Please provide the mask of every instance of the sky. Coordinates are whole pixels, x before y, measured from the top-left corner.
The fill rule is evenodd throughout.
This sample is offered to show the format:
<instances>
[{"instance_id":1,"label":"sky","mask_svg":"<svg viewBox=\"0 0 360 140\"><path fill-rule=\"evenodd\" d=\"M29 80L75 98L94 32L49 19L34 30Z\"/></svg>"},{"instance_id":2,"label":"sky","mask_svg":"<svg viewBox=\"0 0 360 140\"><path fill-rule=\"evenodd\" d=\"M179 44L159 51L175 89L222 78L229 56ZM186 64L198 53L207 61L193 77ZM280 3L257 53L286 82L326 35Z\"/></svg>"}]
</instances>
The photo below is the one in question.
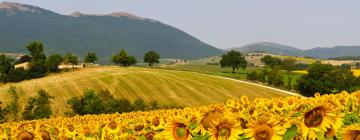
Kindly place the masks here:
<instances>
[{"instance_id":1,"label":"sky","mask_svg":"<svg viewBox=\"0 0 360 140\"><path fill-rule=\"evenodd\" d=\"M85 14L104 14L116 12L126 12L134 14L138 16L154 19L175 27L180 29L199 39L204 42L219 48L224 48L239 47L248 44L258 42L275 42L303 49L319 47L332 47L338 45L360 45L360 0L176 0L76 0L6 0L10 2L16 2L33 5L65 15L78 11Z\"/></svg>"}]
</instances>

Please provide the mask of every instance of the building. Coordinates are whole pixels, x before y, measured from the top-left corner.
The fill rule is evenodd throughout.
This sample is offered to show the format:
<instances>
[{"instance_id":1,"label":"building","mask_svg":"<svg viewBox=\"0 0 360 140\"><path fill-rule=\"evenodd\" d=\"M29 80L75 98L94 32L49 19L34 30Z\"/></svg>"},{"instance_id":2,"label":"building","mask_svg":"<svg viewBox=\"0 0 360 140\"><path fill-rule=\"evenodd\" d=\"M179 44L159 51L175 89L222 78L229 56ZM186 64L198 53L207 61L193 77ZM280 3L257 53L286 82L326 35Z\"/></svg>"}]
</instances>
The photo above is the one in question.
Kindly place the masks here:
<instances>
[{"instance_id":1,"label":"building","mask_svg":"<svg viewBox=\"0 0 360 140\"><path fill-rule=\"evenodd\" d=\"M30 67L30 62L26 62L22 63L15 65L15 69L20 68L29 69Z\"/></svg>"}]
</instances>

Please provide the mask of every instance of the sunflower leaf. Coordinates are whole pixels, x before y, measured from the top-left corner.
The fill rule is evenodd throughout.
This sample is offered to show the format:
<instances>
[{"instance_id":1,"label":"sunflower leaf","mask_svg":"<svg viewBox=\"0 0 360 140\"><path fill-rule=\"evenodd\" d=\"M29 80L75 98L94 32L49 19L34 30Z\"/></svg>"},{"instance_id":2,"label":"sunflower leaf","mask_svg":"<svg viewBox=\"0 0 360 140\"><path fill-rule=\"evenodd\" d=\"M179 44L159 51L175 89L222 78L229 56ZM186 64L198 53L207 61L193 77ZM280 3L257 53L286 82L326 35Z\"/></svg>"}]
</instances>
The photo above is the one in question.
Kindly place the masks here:
<instances>
[{"instance_id":1,"label":"sunflower leaf","mask_svg":"<svg viewBox=\"0 0 360 140\"><path fill-rule=\"evenodd\" d=\"M298 131L296 126L294 125L289 128L287 130L283 137L283 140L290 140L297 136L297 131Z\"/></svg>"}]
</instances>

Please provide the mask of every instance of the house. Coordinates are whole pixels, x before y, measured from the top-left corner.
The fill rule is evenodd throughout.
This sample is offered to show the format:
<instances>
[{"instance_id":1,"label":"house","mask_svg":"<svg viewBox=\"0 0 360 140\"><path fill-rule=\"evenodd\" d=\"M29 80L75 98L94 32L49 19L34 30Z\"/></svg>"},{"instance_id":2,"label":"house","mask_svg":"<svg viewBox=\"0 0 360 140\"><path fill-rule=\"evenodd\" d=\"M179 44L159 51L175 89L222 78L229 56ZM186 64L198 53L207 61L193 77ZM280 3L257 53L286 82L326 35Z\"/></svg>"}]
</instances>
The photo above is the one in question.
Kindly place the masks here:
<instances>
[{"instance_id":1,"label":"house","mask_svg":"<svg viewBox=\"0 0 360 140\"><path fill-rule=\"evenodd\" d=\"M30 62L26 62L22 63L15 65L15 69L20 68L29 69L30 67Z\"/></svg>"},{"instance_id":2,"label":"house","mask_svg":"<svg viewBox=\"0 0 360 140\"><path fill-rule=\"evenodd\" d=\"M57 67L60 69L67 69L80 68L84 68L85 66L85 64L79 64L75 65L69 64L61 64Z\"/></svg>"}]
</instances>

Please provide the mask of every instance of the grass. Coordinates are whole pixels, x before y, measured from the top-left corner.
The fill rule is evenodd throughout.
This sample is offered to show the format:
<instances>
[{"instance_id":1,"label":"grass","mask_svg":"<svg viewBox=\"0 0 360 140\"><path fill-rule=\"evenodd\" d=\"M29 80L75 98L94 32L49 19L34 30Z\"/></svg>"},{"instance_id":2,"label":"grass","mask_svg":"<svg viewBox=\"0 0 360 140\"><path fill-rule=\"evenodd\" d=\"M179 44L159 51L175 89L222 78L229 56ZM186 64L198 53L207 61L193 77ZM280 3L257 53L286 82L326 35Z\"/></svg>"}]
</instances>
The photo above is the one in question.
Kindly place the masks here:
<instances>
[{"instance_id":1,"label":"grass","mask_svg":"<svg viewBox=\"0 0 360 140\"><path fill-rule=\"evenodd\" d=\"M53 103L53 109L56 115L61 115L65 111L66 101L72 97L82 95L84 91L89 90L101 91L106 89L113 93L116 98L124 98L132 100L139 98L143 98L147 103L155 99L161 104L173 104L185 106L189 106L206 105L214 103L220 103L231 98L238 98L244 95L248 95L250 99L257 97L265 97L269 98L283 96L287 96L287 94L281 92L252 85L206 75L191 72L153 69L131 67L127 68L113 67L95 67L91 68L85 68L80 70L57 74L52 75L42 78L16 83L0 85L0 99L6 104L9 100L9 95L6 93L10 86L15 86L21 95L21 101L24 105L30 96L34 96L39 89L43 89L47 91L56 98Z\"/></svg>"}]
</instances>

